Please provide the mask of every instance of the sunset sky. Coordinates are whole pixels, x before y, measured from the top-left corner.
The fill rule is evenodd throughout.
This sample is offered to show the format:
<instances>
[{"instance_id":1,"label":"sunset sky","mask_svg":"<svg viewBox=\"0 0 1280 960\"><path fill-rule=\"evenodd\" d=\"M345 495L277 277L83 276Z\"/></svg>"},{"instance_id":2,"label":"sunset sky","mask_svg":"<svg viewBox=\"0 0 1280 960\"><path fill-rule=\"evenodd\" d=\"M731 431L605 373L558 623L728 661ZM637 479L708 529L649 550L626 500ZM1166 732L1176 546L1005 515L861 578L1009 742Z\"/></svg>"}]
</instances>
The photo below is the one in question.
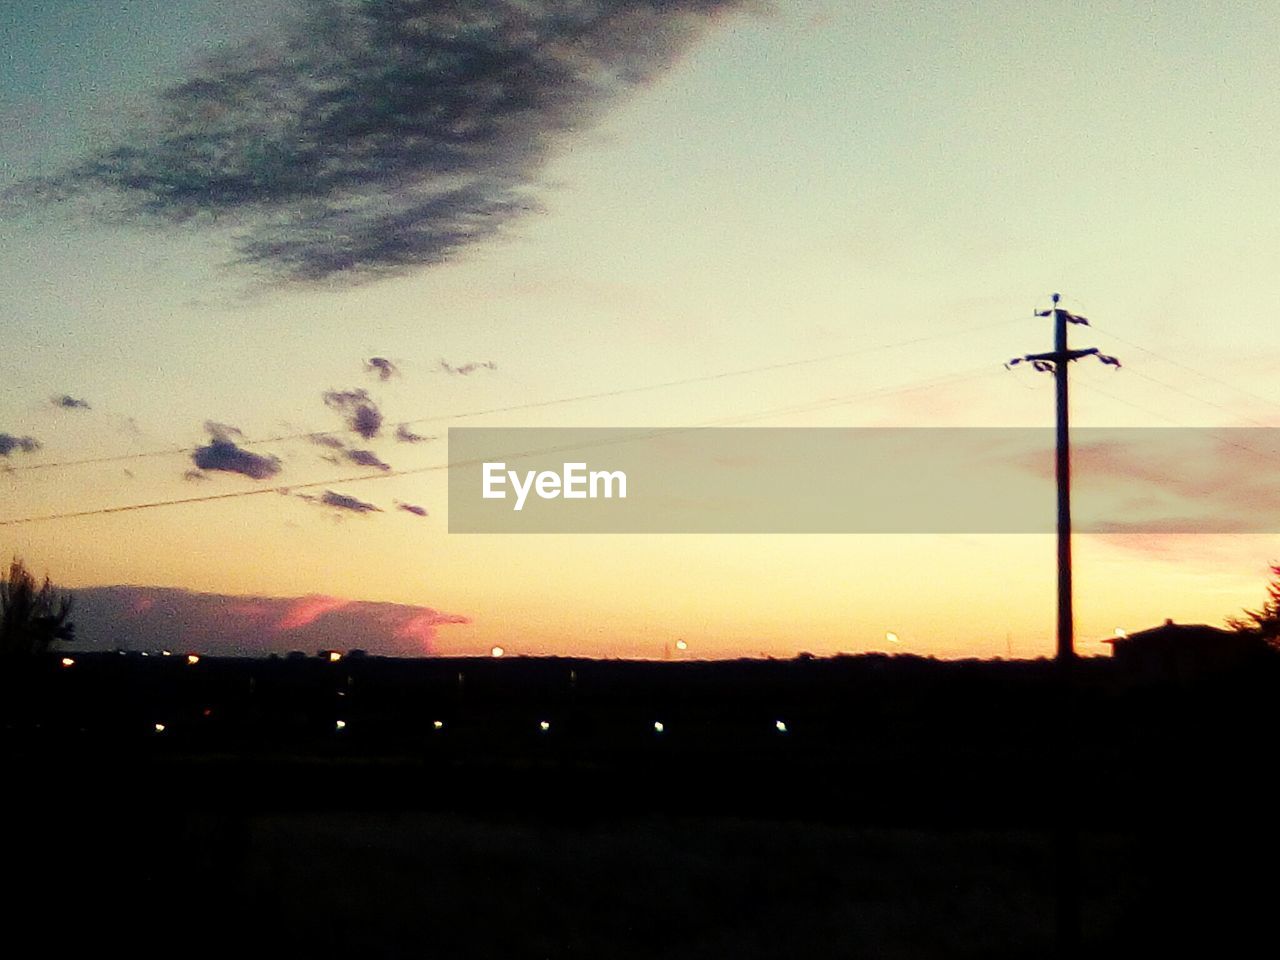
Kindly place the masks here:
<instances>
[{"instance_id":1,"label":"sunset sky","mask_svg":"<svg viewBox=\"0 0 1280 960\"><path fill-rule=\"evenodd\" d=\"M18 556L67 587L136 587L120 616L145 615L166 588L242 599L191 604L192 617L245 618L246 650L313 646L298 627L361 609L398 639L370 649L470 654L501 644L514 653L659 656L680 637L698 657L884 650L946 656L1044 656L1054 649L1054 542L1040 535L449 535L446 430L462 426L1050 426L1053 379L1004 361L1052 346L1050 321L1032 317L1054 290L1093 326L1072 327L1073 342L1121 357L1120 372L1086 360L1073 367L1073 422L1082 426L1280 426L1274 280L1280 273L1280 71L1271 3L766 3L725 0L295 3L284 0L16 0L0 8L0 557ZM1116 627L1140 629L1165 619L1214 622L1260 602L1277 536L1079 536L1076 547L1078 649L1099 654ZM92 511L178 500L196 501L125 512ZM186 626L192 644L213 628Z\"/></svg>"}]
</instances>

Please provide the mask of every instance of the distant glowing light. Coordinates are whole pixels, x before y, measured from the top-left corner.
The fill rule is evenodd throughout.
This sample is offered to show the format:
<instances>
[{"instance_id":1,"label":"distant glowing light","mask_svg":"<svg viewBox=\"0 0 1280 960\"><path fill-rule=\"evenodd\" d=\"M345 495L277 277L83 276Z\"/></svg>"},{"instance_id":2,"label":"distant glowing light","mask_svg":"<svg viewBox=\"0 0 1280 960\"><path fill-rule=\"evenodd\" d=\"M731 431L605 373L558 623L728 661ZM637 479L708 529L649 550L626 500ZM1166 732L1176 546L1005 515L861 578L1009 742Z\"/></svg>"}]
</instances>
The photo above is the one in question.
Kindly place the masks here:
<instances>
[{"instance_id":1,"label":"distant glowing light","mask_svg":"<svg viewBox=\"0 0 1280 960\"><path fill-rule=\"evenodd\" d=\"M494 646L491 650L491 656L495 658L500 658L504 656L506 651L502 646Z\"/></svg>"},{"instance_id":2,"label":"distant glowing light","mask_svg":"<svg viewBox=\"0 0 1280 960\"><path fill-rule=\"evenodd\" d=\"M211 717L213 712L211 708L205 708L202 712L203 717L207 718Z\"/></svg>"},{"instance_id":3,"label":"distant glowing light","mask_svg":"<svg viewBox=\"0 0 1280 960\"><path fill-rule=\"evenodd\" d=\"M444 729L444 722L440 720L434 720L433 723L433 729L438 731Z\"/></svg>"},{"instance_id":4,"label":"distant glowing light","mask_svg":"<svg viewBox=\"0 0 1280 960\"><path fill-rule=\"evenodd\" d=\"M172 656L172 652L166 649L161 652L162 656L169 657L167 656Z\"/></svg>"},{"instance_id":5,"label":"distant glowing light","mask_svg":"<svg viewBox=\"0 0 1280 960\"><path fill-rule=\"evenodd\" d=\"M162 723L154 723L154 731L158 734L164 733L166 729L166 725Z\"/></svg>"},{"instance_id":6,"label":"distant glowing light","mask_svg":"<svg viewBox=\"0 0 1280 960\"><path fill-rule=\"evenodd\" d=\"M539 729L543 732L548 732L551 726L549 722L544 720L539 723Z\"/></svg>"},{"instance_id":7,"label":"distant glowing light","mask_svg":"<svg viewBox=\"0 0 1280 960\"><path fill-rule=\"evenodd\" d=\"M654 732L658 734L662 734L665 729L665 725L660 721L655 721L653 725Z\"/></svg>"},{"instance_id":8,"label":"distant glowing light","mask_svg":"<svg viewBox=\"0 0 1280 960\"><path fill-rule=\"evenodd\" d=\"M190 654L186 656L186 661L188 665L197 665L200 661L200 657L194 654Z\"/></svg>"},{"instance_id":9,"label":"distant glowing light","mask_svg":"<svg viewBox=\"0 0 1280 960\"><path fill-rule=\"evenodd\" d=\"M1122 628L1117 627L1114 632L1116 638L1126 638L1128 635L1126 630Z\"/></svg>"},{"instance_id":10,"label":"distant glowing light","mask_svg":"<svg viewBox=\"0 0 1280 960\"><path fill-rule=\"evenodd\" d=\"M329 651L328 658L329 662L334 663L339 662L342 658L342 654L337 651Z\"/></svg>"},{"instance_id":11,"label":"distant glowing light","mask_svg":"<svg viewBox=\"0 0 1280 960\"><path fill-rule=\"evenodd\" d=\"M346 721L340 719L335 722L335 730L340 731L344 730L347 726Z\"/></svg>"},{"instance_id":12,"label":"distant glowing light","mask_svg":"<svg viewBox=\"0 0 1280 960\"><path fill-rule=\"evenodd\" d=\"M788 732L788 728L785 722L781 720L777 720L775 723L775 728L778 733L785 734Z\"/></svg>"},{"instance_id":13,"label":"distant glowing light","mask_svg":"<svg viewBox=\"0 0 1280 960\"><path fill-rule=\"evenodd\" d=\"M61 659L60 663L63 668L69 668L75 665L76 661L72 658L68 657L65 657Z\"/></svg>"},{"instance_id":14,"label":"distant glowing light","mask_svg":"<svg viewBox=\"0 0 1280 960\"><path fill-rule=\"evenodd\" d=\"M676 642L676 649L683 651L688 649L688 643L683 639L678 639Z\"/></svg>"},{"instance_id":15,"label":"distant glowing light","mask_svg":"<svg viewBox=\"0 0 1280 960\"><path fill-rule=\"evenodd\" d=\"M896 644L901 642L899 636L896 632L890 631L885 633L885 638L887 642Z\"/></svg>"}]
</instances>

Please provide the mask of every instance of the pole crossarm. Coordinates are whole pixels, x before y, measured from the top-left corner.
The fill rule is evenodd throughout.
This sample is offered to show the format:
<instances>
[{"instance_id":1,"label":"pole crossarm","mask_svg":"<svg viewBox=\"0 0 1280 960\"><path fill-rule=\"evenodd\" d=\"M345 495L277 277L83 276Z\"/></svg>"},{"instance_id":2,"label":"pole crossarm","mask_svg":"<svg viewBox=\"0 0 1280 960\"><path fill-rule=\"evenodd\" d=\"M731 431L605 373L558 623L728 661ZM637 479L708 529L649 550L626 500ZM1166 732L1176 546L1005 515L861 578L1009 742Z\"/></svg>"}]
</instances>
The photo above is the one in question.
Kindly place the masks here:
<instances>
[{"instance_id":1,"label":"pole crossarm","mask_svg":"<svg viewBox=\"0 0 1280 960\"><path fill-rule=\"evenodd\" d=\"M1118 369L1122 366L1120 360L1114 356L1102 354L1097 347L1076 350L1054 351L1027 355L1015 358L1005 364L1006 369L1010 369L1014 366L1024 363L1029 363L1037 370L1043 372L1051 372L1059 363L1072 361L1089 356L1096 356L1099 361L1105 365L1112 366Z\"/></svg>"},{"instance_id":2,"label":"pole crossarm","mask_svg":"<svg viewBox=\"0 0 1280 960\"><path fill-rule=\"evenodd\" d=\"M1077 350L1057 351L1026 355L1020 358L1015 358L1005 365L1009 367L1025 362L1037 363L1035 362L1059 363L1064 361L1069 362L1086 356L1101 355L1097 347Z\"/></svg>"}]
</instances>

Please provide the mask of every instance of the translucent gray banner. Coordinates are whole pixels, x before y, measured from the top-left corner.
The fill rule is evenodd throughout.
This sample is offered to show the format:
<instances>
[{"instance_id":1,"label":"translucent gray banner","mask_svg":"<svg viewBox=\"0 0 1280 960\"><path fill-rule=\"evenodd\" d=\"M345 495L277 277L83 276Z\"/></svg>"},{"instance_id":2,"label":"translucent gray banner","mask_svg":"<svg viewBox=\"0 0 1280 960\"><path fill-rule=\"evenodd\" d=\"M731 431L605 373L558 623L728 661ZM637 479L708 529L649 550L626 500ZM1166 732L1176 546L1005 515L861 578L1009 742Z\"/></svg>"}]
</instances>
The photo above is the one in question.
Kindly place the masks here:
<instances>
[{"instance_id":1,"label":"translucent gray banner","mask_svg":"<svg viewBox=\"0 0 1280 960\"><path fill-rule=\"evenodd\" d=\"M449 430L449 530L453 533L1049 533L1055 529L1054 434L1051 429L977 428L695 428L691 429L453 428ZM1073 518L1076 531L1092 533L1280 533L1280 429L1203 429L1083 428L1072 431Z\"/></svg>"}]
</instances>

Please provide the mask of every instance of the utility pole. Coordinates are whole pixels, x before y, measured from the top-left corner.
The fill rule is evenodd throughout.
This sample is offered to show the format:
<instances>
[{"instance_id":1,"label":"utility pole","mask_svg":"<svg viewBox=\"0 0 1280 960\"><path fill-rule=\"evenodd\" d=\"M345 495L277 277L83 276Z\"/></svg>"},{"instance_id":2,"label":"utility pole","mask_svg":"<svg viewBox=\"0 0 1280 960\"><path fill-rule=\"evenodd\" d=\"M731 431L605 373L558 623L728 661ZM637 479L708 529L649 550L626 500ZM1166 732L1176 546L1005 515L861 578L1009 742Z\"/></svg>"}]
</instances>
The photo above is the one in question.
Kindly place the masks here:
<instances>
[{"instance_id":1,"label":"utility pole","mask_svg":"<svg viewBox=\"0 0 1280 960\"><path fill-rule=\"evenodd\" d=\"M1034 312L1036 316L1054 318L1054 351L1012 359L1005 367L1027 362L1037 371L1054 373L1056 392L1056 434L1055 467L1057 502L1057 576L1058 590L1056 660L1060 685L1060 707L1057 719L1057 735L1052 746L1058 757L1059 778L1052 799L1053 839L1056 879L1056 935L1058 956L1064 960L1074 960L1081 955L1081 908L1079 896L1078 842L1072 790L1075 754L1072 727L1075 712L1072 685L1073 665L1075 661L1072 576L1068 364L1085 356L1095 356L1104 364L1120 367L1119 361L1092 348L1071 351L1068 346L1068 324L1088 325L1087 319L1060 308L1060 294L1052 294L1052 309Z\"/></svg>"},{"instance_id":2,"label":"utility pole","mask_svg":"<svg viewBox=\"0 0 1280 960\"><path fill-rule=\"evenodd\" d=\"M1095 356L1104 364L1120 367L1117 358L1101 354L1097 348L1074 350L1068 348L1068 324L1088 325L1088 320L1059 307L1060 295L1055 292L1052 296L1053 308L1035 312L1038 317L1052 317L1054 321L1054 350L1048 353L1030 354L1012 360L1005 366L1009 368L1022 363L1030 363L1037 371L1054 373L1056 389L1056 444L1055 467L1057 494L1057 536L1058 604L1056 658L1064 674L1068 672L1075 658L1072 583L1068 366L1070 362L1088 356Z\"/></svg>"}]
</instances>

